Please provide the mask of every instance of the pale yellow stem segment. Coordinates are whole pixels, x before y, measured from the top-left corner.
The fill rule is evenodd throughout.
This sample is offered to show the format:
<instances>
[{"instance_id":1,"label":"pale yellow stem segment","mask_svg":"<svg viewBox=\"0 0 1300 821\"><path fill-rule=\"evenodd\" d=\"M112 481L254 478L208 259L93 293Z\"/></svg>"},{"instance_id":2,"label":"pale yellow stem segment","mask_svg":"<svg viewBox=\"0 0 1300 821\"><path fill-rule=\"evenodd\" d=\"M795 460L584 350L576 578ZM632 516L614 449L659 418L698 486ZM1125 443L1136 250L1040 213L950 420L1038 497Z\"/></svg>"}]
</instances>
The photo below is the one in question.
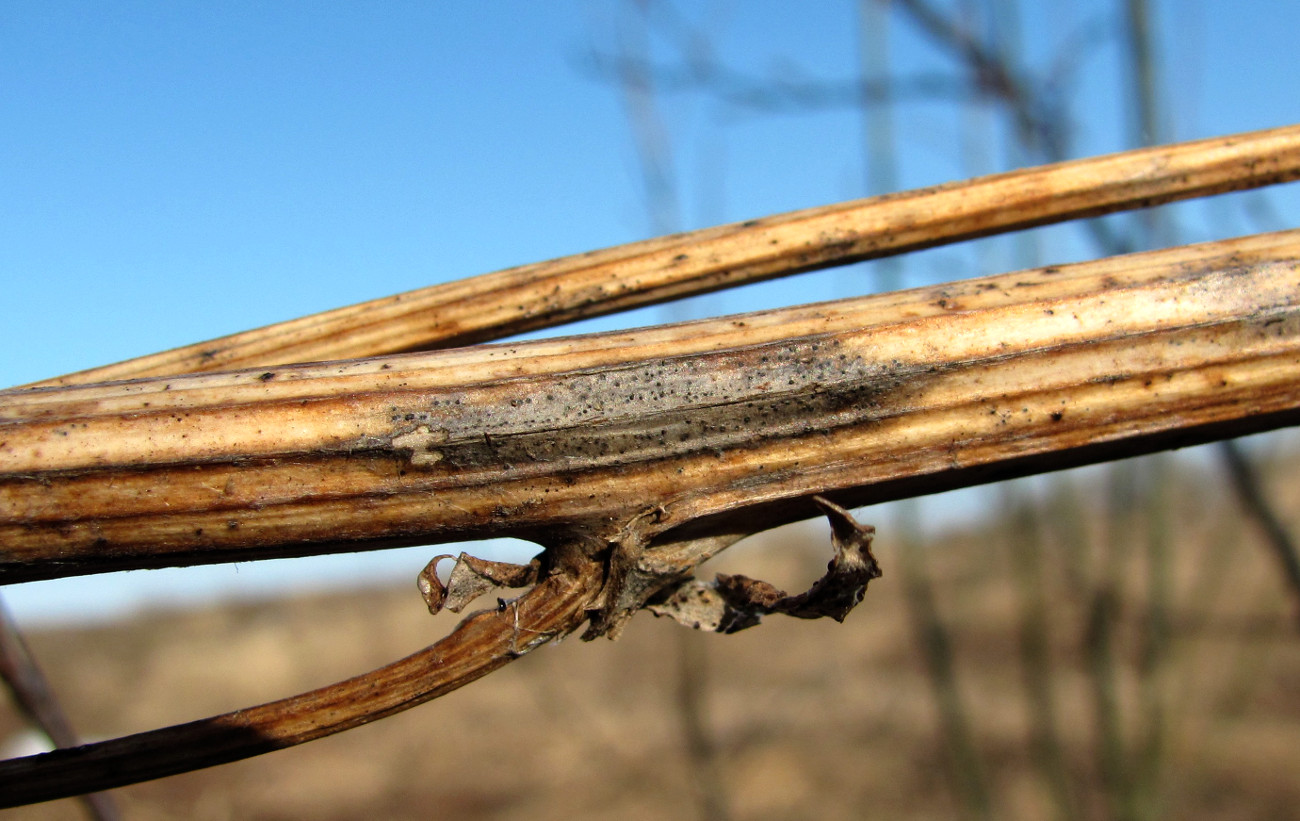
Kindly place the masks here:
<instances>
[{"instance_id":1,"label":"pale yellow stem segment","mask_svg":"<svg viewBox=\"0 0 1300 821\"><path fill-rule=\"evenodd\" d=\"M61 385L360 357L465 345L741 284L1023 228L1300 179L1300 125L1283 128L1146 149L1028 169L716 227L519 267L400 294L38 383Z\"/></svg>"}]
</instances>

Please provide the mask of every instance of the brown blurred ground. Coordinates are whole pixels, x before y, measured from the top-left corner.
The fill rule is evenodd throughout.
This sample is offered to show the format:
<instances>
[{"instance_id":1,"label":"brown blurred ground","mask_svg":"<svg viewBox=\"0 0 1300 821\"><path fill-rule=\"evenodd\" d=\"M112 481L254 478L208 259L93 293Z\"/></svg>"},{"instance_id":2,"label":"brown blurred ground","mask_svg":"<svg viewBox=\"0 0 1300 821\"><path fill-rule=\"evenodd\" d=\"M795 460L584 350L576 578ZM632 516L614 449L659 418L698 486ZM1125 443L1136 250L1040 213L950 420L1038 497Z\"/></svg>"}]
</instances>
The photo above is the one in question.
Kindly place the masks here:
<instances>
[{"instance_id":1,"label":"brown blurred ground","mask_svg":"<svg viewBox=\"0 0 1300 821\"><path fill-rule=\"evenodd\" d=\"M116 794L129 819L686 819L699 817L703 788L736 819L962 818L1300 818L1300 634L1274 563L1215 479L1181 467L1143 485L1140 513L1104 513L1101 491L1058 490L1050 502L1019 513L1019 497L1003 494L1007 516L984 529L916 548L923 565L900 562L901 535L882 527L877 552L886 573L844 625L777 618L735 636L700 635L642 613L618 642L566 639L444 699L359 730L253 760L120 790ZM402 589L327 596L193 613L166 613L94 630L48 630L27 636L80 729L95 738L142 730L276 698L367 670L422 647L454 625L455 616L429 617L412 583ZM826 525L812 522L768 534L727 554L724 568L766 578L791 589L816 577L828 554ZM932 625L952 648L957 716L972 738L976 763L962 765L959 742L937 708L933 651L928 664L904 579L929 579L941 621ZM683 664L690 659L709 749L688 756L682 717ZM1 813L3 818L80 818L78 805L65 801ZM1289 517L1300 494L1276 478L1272 486ZM22 730L11 710L0 710L0 739ZM1050 707L1050 720L1032 709L1031 691ZM1034 616L1034 593L1042 593L1046 615ZM1036 635L1046 639L1045 655L1029 651ZM1054 748L1064 769L1052 773Z\"/></svg>"}]
</instances>

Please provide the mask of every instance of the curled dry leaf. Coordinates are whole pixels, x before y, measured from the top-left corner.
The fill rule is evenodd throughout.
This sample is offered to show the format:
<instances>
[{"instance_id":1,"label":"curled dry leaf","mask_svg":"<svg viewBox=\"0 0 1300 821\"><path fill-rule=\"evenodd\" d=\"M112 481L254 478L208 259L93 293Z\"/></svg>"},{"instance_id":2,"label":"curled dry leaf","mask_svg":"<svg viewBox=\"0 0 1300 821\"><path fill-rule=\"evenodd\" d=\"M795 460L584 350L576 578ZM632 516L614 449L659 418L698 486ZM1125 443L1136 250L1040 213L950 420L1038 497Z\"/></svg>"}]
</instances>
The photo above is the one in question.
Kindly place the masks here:
<instances>
[{"instance_id":1,"label":"curled dry leaf","mask_svg":"<svg viewBox=\"0 0 1300 821\"><path fill-rule=\"evenodd\" d=\"M442 583L437 574L437 565L441 560L452 558L449 553L434 557L419 574L417 584L431 613L436 615L444 608L457 613L479 596L499 588L521 588L536 584L540 573L541 562L537 558L525 565L485 560L462 552L458 557L446 584Z\"/></svg>"},{"instance_id":2,"label":"curled dry leaf","mask_svg":"<svg viewBox=\"0 0 1300 821\"><path fill-rule=\"evenodd\" d=\"M813 498L830 520L835 554L829 563L826 573L805 593L790 595L766 582L741 575L718 574L710 583L691 578L675 588L662 600L647 606L656 616L668 616L689 627L721 633L733 633L758 624L764 615L775 613L806 619L829 617L841 622L863 598L870 581L883 575L871 550L875 527L858 524L845 509L821 497Z\"/></svg>"}]
</instances>

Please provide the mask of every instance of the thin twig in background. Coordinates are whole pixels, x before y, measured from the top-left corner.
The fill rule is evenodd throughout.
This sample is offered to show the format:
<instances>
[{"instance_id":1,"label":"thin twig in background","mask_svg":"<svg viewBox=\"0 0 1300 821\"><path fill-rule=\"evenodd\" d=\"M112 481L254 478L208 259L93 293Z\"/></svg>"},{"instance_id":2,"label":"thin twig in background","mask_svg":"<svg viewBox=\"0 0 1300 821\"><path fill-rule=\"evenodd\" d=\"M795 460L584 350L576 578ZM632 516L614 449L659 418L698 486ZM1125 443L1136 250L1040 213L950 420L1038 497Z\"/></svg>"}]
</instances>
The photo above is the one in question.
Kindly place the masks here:
<instances>
[{"instance_id":1,"label":"thin twig in background","mask_svg":"<svg viewBox=\"0 0 1300 821\"><path fill-rule=\"evenodd\" d=\"M1172 468L1166 455L1157 453L1146 461L1147 473L1144 478L1143 509L1147 520L1145 554L1146 592L1137 670L1138 676L1138 737L1133 745L1134 803L1141 818L1161 818L1164 799L1163 781L1168 744L1168 717L1171 694L1169 683L1170 670L1171 614L1173 603L1173 539L1169 491L1172 478Z\"/></svg>"},{"instance_id":2,"label":"thin twig in background","mask_svg":"<svg viewBox=\"0 0 1300 821\"><path fill-rule=\"evenodd\" d=\"M949 631L940 615L935 598L928 557L916 539L904 534L898 555L903 584L916 644L924 660L939 720L940 734L954 794L963 816L970 819L991 819L993 803L989 784L972 735L968 710L960 691ZM916 533L917 527L902 527L906 533Z\"/></svg>"},{"instance_id":3,"label":"thin twig in background","mask_svg":"<svg viewBox=\"0 0 1300 821\"><path fill-rule=\"evenodd\" d=\"M1119 462L1110 466L1106 486L1106 531L1092 589L1084 642L1095 721L1097 769L1107 803L1108 816L1118 821L1137 821L1133 798L1136 774L1132 768L1125 735L1120 693L1121 651L1118 632L1123 620L1125 601L1125 568L1135 517L1138 478L1131 462Z\"/></svg>"},{"instance_id":4,"label":"thin twig in background","mask_svg":"<svg viewBox=\"0 0 1300 821\"><path fill-rule=\"evenodd\" d=\"M1030 747L1034 761L1054 805L1056 816L1064 821L1073 821L1081 816L1072 785L1061 736L1051 646L1051 628L1053 612L1048 603L1048 583L1042 567L1045 549L1040 509L1015 493L1012 482L1002 497L1001 509L1009 518L1006 537L1019 603L1018 623L1020 664L1030 715Z\"/></svg>"},{"instance_id":5,"label":"thin twig in background","mask_svg":"<svg viewBox=\"0 0 1300 821\"><path fill-rule=\"evenodd\" d=\"M1262 531L1267 543L1272 549L1291 595L1298 627L1300 624L1300 554L1289 531L1266 498L1265 491L1256 471L1237 443L1229 440L1218 443L1218 449L1232 479L1231 483L1241 507L1252 519Z\"/></svg>"},{"instance_id":6,"label":"thin twig in background","mask_svg":"<svg viewBox=\"0 0 1300 821\"><path fill-rule=\"evenodd\" d=\"M1069 155L1064 139L1068 129L1068 121L1059 106L1042 95L1010 66L998 51L960 25L958 21L935 8L923 0L895 0L898 5L921 30L943 44L971 69L974 80L973 88L985 95L1006 101L1015 101L1008 108L1014 116L1016 131L1027 146L1045 156L1059 158Z\"/></svg>"},{"instance_id":7,"label":"thin twig in background","mask_svg":"<svg viewBox=\"0 0 1300 821\"><path fill-rule=\"evenodd\" d=\"M0 678L7 684L15 703L32 724L41 729L56 747L65 748L78 746L80 741L41 669L4 604L0 601ZM108 793L97 792L79 796L88 814L98 821L114 821L122 817L112 797Z\"/></svg>"},{"instance_id":8,"label":"thin twig in background","mask_svg":"<svg viewBox=\"0 0 1300 821\"><path fill-rule=\"evenodd\" d=\"M1090 605L1085 645L1097 738L1097 767L1107 803L1107 816L1120 821L1132 818L1129 801L1129 773L1125 768L1125 754L1118 696L1117 672L1115 666L1114 633L1119 604L1117 592L1103 585L1095 591Z\"/></svg>"},{"instance_id":9,"label":"thin twig in background","mask_svg":"<svg viewBox=\"0 0 1300 821\"><path fill-rule=\"evenodd\" d=\"M889 83L890 61L890 17L888 3L877 0L858 0L858 49L860 78L864 92L868 87L877 86L881 89L880 95L870 100L865 95L860 104L864 130L863 158L866 192L873 195L884 195L898 190L898 153L892 106L893 100ZM902 259L892 256L881 259L872 269L878 291L898 290L904 286Z\"/></svg>"},{"instance_id":10,"label":"thin twig in background","mask_svg":"<svg viewBox=\"0 0 1300 821\"><path fill-rule=\"evenodd\" d=\"M721 760L708 723L708 656L703 642L711 638L692 631L679 630L675 632L678 660L677 685L675 703L676 711L686 743L686 757L696 790L699 816L704 821L725 821L731 817L727 783L721 771Z\"/></svg>"}]
</instances>

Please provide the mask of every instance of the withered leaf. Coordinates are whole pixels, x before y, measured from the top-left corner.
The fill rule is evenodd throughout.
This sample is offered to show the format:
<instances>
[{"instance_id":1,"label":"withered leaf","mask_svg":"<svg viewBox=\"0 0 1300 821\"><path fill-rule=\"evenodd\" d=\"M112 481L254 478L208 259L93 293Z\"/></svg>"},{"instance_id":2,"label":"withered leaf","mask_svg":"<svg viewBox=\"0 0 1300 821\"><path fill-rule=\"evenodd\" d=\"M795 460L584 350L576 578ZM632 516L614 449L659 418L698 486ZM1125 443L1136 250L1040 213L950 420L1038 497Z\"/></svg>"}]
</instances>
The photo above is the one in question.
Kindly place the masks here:
<instances>
[{"instance_id":1,"label":"withered leaf","mask_svg":"<svg viewBox=\"0 0 1300 821\"><path fill-rule=\"evenodd\" d=\"M417 582L420 591L431 613L436 614L443 609L458 613L477 597L499 588L520 588L535 584L540 572L540 559L535 559L527 565L490 561L462 553L458 557L446 584L439 579L436 568L439 561L452 557L448 554L436 556L420 573Z\"/></svg>"},{"instance_id":2,"label":"withered leaf","mask_svg":"<svg viewBox=\"0 0 1300 821\"><path fill-rule=\"evenodd\" d=\"M858 524L845 509L821 497L814 497L814 501L826 514L832 526L832 543L836 551L824 575L805 593L790 595L768 583L741 575L718 574L711 583L690 579L674 588L666 597L647 606L656 615L670 617L689 627L723 633L733 633L758 624L764 615L775 613L806 619L829 617L842 622L851 610L862 600L869 582L883 575L871 550L875 527Z\"/></svg>"}]
</instances>

